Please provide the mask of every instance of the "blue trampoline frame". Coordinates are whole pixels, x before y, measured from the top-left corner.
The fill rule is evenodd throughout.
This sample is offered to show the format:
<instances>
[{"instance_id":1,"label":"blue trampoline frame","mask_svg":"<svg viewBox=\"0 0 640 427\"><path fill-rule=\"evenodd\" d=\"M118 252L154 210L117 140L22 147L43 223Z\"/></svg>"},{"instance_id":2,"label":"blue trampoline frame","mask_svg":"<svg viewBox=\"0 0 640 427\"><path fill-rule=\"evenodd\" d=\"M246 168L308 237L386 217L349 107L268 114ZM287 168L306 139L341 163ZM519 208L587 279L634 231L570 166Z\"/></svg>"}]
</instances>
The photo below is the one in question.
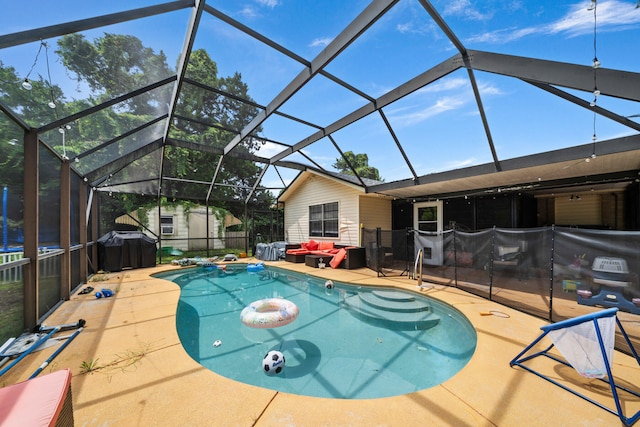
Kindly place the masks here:
<instances>
[{"instance_id":1,"label":"blue trampoline frame","mask_svg":"<svg viewBox=\"0 0 640 427\"><path fill-rule=\"evenodd\" d=\"M615 380L612 374L610 365L603 342L601 332L597 320L601 318L614 316L618 327L638 364L640 367L640 359L629 338L616 315L618 308L611 308L605 310L569 319L541 327L542 334L539 336L510 362L511 368L515 365L520 367L526 370L603 409L610 413L619 417L625 426L630 426L636 422L640 417L640 410L628 419L624 414L620 402L617 390L622 390L640 398L640 392L636 392L625 387L615 384ZM554 344L539 352L526 356L530 349L535 345L551 331L570 327L583 323L593 321L599 344L605 363L607 374L606 379L603 378L598 380L609 383L616 406L615 410L604 405L577 391L570 388L539 372L538 372L522 363L539 356L544 356L570 367L572 366L566 361L548 353L554 346Z\"/></svg>"}]
</instances>

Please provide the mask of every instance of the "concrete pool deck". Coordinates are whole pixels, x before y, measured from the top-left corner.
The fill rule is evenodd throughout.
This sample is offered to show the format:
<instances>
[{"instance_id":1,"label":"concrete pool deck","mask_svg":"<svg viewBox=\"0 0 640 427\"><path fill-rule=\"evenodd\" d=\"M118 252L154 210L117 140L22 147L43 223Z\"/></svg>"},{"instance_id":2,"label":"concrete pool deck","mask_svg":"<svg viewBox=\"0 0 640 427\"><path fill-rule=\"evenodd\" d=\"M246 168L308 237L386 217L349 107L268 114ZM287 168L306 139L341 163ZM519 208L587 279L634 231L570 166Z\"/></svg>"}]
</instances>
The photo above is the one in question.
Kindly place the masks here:
<instances>
[{"instance_id":1,"label":"concrete pool deck","mask_svg":"<svg viewBox=\"0 0 640 427\"><path fill-rule=\"evenodd\" d=\"M98 299L92 294L74 295L60 306L46 321L47 325L67 324L86 319L83 332L39 375L69 367L73 374L72 385L75 425L84 427L97 426L458 426L606 426L621 425L619 418L520 368L510 368L509 361L537 336L544 321L454 288L434 284L419 291L415 281L404 276L385 278L368 269L350 270L314 269L301 264L277 262L275 266L334 280L356 284L392 286L429 295L454 306L472 322L478 335L477 349L470 362L454 377L435 387L396 397L365 400L326 399L294 395L251 386L222 377L202 367L188 356L179 341L174 318L181 289L175 284L150 275L178 268L168 265L101 275L104 280L87 283L96 289L107 288L117 291L114 297ZM607 406L614 407L608 386L600 381L583 379L572 369L550 361L535 360L533 364L557 379L565 381ZM0 379L0 387L26 380L56 348L52 347L27 356ZM635 390L640 389L640 369L633 358L616 351L613 361L613 373L617 380ZM630 416L640 409L640 399L621 392L621 401L626 415ZM507 318L481 314L492 310L498 310L511 316ZM415 374L420 376L420 366L416 366Z\"/></svg>"}]
</instances>

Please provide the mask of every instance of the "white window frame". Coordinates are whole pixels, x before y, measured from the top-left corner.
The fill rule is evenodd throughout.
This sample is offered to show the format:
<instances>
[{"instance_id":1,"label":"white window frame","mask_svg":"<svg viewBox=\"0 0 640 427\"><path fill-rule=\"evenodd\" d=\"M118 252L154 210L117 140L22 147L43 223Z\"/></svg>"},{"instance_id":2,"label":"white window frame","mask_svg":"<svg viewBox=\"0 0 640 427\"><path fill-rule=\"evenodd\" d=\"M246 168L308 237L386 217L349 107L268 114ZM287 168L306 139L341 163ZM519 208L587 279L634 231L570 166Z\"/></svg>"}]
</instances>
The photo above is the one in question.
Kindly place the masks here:
<instances>
[{"instance_id":1,"label":"white window frame","mask_svg":"<svg viewBox=\"0 0 640 427\"><path fill-rule=\"evenodd\" d=\"M175 219L173 215L161 215L160 218L160 224L161 234L164 235L174 235L175 231ZM167 220L170 219L170 224L164 222L164 220Z\"/></svg>"},{"instance_id":2,"label":"white window frame","mask_svg":"<svg viewBox=\"0 0 640 427\"><path fill-rule=\"evenodd\" d=\"M331 202L314 205L309 205L309 238L316 237L339 238L340 233L339 224L340 213L339 215L339 202ZM335 210L336 214L335 218L326 218L326 214L325 209L330 205L335 205L337 209ZM322 225L322 230L320 234L313 234L312 229L312 222L317 222L319 221ZM316 208L321 207L321 218L319 219L312 220L311 213L312 208ZM324 226L329 222L335 222L335 233L327 231L327 227ZM330 212L334 212L333 208Z\"/></svg>"},{"instance_id":3,"label":"white window frame","mask_svg":"<svg viewBox=\"0 0 640 427\"><path fill-rule=\"evenodd\" d=\"M443 230L443 205L442 201L436 201L432 202L422 202L414 204L414 230L420 230L420 224L427 223L432 223L436 225L436 229L431 231L441 233ZM419 221L419 208L430 208L435 206L436 210L436 215L437 217L435 221Z\"/></svg>"}]
</instances>

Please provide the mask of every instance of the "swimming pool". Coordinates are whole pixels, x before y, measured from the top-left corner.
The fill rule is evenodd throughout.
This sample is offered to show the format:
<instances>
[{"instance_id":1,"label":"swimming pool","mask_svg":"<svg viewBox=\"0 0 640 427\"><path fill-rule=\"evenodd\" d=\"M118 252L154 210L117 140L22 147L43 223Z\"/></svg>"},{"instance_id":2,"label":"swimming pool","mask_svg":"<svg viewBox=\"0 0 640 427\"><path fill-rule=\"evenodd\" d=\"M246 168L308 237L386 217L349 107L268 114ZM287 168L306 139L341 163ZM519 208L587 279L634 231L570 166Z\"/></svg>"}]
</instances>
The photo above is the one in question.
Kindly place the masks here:
<instances>
[{"instance_id":1,"label":"swimming pool","mask_svg":"<svg viewBox=\"0 0 640 427\"><path fill-rule=\"evenodd\" d=\"M417 294L385 288L356 286L338 283L328 290L323 279L271 267L259 272L247 272L246 264L227 265L227 270L195 268L162 274L158 276L176 283L182 288L177 311L177 330L182 344L189 355L203 366L223 376L246 383L279 391L309 396L350 399L365 399L400 395L434 386L450 378L466 365L475 351L477 336L470 322L456 309L439 301ZM240 320L240 312L250 303L265 298L284 298L298 305L299 315L292 323L276 328L261 329L246 327ZM262 365L263 357L271 350L279 350L286 359L285 369L278 375L266 375Z\"/></svg>"}]
</instances>

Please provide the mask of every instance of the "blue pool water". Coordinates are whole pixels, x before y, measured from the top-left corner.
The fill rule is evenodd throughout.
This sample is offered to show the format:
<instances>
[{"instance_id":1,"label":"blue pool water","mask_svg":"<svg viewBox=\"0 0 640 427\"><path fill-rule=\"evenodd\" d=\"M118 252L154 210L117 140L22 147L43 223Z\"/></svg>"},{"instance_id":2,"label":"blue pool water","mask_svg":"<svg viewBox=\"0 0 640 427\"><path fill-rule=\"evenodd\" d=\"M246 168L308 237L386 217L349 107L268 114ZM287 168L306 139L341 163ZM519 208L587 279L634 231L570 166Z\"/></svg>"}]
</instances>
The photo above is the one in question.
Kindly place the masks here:
<instances>
[{"instance_id":1,"label":"blue pool water","mask_svg":"<svg viewBox=\"0 0 640 427\"><path fill-rule=\"evenodd\" d=\"M195 268L159 275L164 279L173 281L182 288L177 311L177 330L183 346L190 356L206 368L231 379L266 388L289 393L320 397L355 399L377 398L404 394L434 386L450 378L466 365L475 351L477 336L469 321L453 307L433 299L408 292L335 283L332 289L325 288L325 280L271 267L259 272L248 272L245 265L229 265L226 271ZM260 329L246 327L240 320L240 311L253 301L280 296L294 302L299 308L299 317L288 325L276 328ZM285 369L277 376L266 375L262 367L262 359L270 349L282 352L286 360Z\"/></svg>"}]
</instances>

